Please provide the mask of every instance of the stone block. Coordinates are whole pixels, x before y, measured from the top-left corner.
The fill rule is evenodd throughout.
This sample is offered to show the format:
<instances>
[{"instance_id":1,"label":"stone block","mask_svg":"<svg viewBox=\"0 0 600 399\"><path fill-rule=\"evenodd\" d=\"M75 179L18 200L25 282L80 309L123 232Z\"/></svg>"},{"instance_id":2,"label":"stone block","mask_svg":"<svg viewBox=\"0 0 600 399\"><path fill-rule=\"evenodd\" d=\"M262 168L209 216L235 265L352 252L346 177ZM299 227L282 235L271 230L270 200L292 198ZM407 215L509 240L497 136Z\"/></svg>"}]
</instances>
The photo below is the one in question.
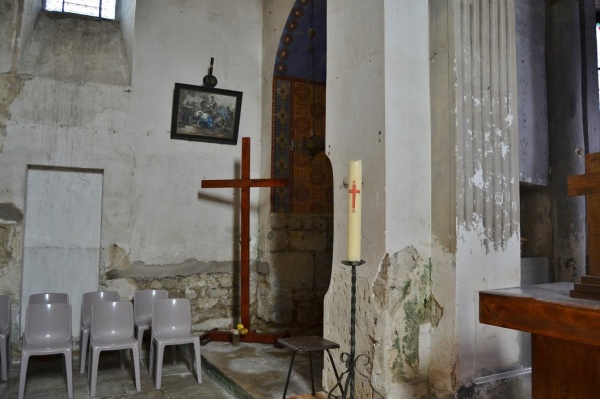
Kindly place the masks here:
<instances>
[{"instance_id":1,"label":"stone block","mask_svg":"<svg viewBox=\"0 0 600 399\"><path fill-rule=\"evenodd\" d=\"M117 291L121 300L129 301L133 299L134 294L137 289L135 282L129 279L117 279L115 280L108 280L105 284L105 290L112 291Z\"/></svg>"},{"instance_id":2,"label":"stone block","mask_svg":"<svg viewBox=\"0 0 600 399\"><path fill-rule=\"evenodd\" d=\"M296 290L293 296L294 300L300 302L309 302L314 300L315 298L315 292L311 289L299 289L301 290Z\"/></svg>"},{"instance_id":3,"label":"stone block","mask_svg":"<svg viewBox=\"0 0 600 399\"><path fill-rule=\"evenodd\" d=\"M298 230L302 228L302 218L300 215L296 215L279 213L271 214L271 228L274 230Z\"/></svg>"},{"instance_id":4,"label":"stone block","mask_svg":"<svg viewBox=\"0 0 600 399\"><path fill-rule=\"evenodd\" d=\"M327 218L319 215L312 217L312 228L316 230L323 231L327 231L328 227L328 225Z\"/></svg>"},{"instance_id":5,"label":"stone block","mask_svg":"<svg viewBox=\"0 0 600 399\"><path fill-rule=\"evenodd\" d=\"M216 298L198 298L198 301L195 301L198 308L203 310L210 309L214 308L218 303L218 299Z\"/></svg>"},{"instance_id":6,"label":"stone block","mask_svg":"<svg viewBox=\"0 0 600 399\"><path fill-rule=\"evenodd\" d=\"M292 300L289 296L282 295L278 295L275 299L273 305L273 310L271 314L270 322L282 325L287 325L293 323L293 318L295 306Z\"/></svg>"},{"instance_id":7,"label":"stone block","mask_svg":"<svg viewBox=\"0 0 600 399\"><path fill-rule=\"evenodd\" d=\"M264 276L268 275L270 272L270 265L268 262L264 262L260 261L261 262L257 262L257 271L259 275Z\"/></svg>"},{"instance_id":8,"label":"stone block","mask_svg":"<svg viewBox=\"0 0 600 399\"><path fill-rule=\"evenodd\" d=\"M283 230L276 230L269 233L268 237L269 241L269 246L270 252L279 252L287 250L289 246L289 242L288 235L287 231Z\"/></svg>"},{"instance_id":9,"label":"stone block","mask_svg":"<svg viewBox=\"0 0 600 399\"><path fill-rule=\"evenodd\" d=\"M289 233L289 239L290 249L296 251L325 251L327 248L327 235L325 232L313 230L309 231L303 230L305 231L293 231Z\"/></svg>"},{"instance_id":10,"label":"stone block","mask_svg":"<svg viewBox=\"0 0 600 399\"><path fill-rule=\"evenodd\" d=\"M314 325L318 323L318 319L317 318L319 313L316 304L312 303L303 303L298 306L297 313L297 322L304 326L310 326Z\"/></svg>"},{"instance_id":11,"label":"stone block","mask_svg":"<svg viewBox=\"0 0 600 399\"><path fill-rule=\"evenodd\" d=\"M314 273L314 264L313 257L310 253L304 252L288 252L273 254L272 259L271 276L270 280L273 292L277 292L286 288L312 288Z\"/></svg>"},{"instance_id":12,"label":"stone block","mask_svg":"<svg viewBox=\"0 0 600 399\"><path fill-rule=\"evenodd\" d=\"M315 254L314 258L315 272L315 281L316 289L320 291L326 291L328 288L330 283L332 268L332 254L328 252L322 252Z\"/></svg>"},{"instance_id":13,"label":"stone block","mask_svg":"<svg viewBox=\"0 0 600 399\"><path fill-rule=\"evenodd\" d=\"M233 286L232 280L232 276L229 274L223 273L219 278L219 285L223 288L229 288Z\"/></svg>"},{"instance_id":14,"label":"stone block","mask_svg":"<svg viewBox=\"0 0 600 399\"><path fill-rule=\"evenodd\" d=\"M22 257L23 233L23 224L0 224L0 267L6 266L12 261L20 261Z\"/></svg>"},{"instance_id":15,"label":"stone block","mask_svg":"<svg viewBox=\"0 0 600 399\"><path fill-rule=\"evenodd\" d=\"M211 289L209 292L209 296L212 298L216 298L227 297L229 292L228 290L219 288L215 288L217 289Z\"/></svg>"}]
</instances>

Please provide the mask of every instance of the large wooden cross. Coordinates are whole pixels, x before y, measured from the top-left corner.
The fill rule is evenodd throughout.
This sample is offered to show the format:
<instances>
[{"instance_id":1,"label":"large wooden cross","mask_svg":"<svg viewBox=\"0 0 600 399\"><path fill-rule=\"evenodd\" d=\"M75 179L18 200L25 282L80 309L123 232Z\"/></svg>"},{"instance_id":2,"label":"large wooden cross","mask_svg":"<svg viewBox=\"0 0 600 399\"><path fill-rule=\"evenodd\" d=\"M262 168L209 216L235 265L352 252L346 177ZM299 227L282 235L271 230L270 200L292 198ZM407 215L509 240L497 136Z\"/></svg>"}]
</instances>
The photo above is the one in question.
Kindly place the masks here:
<instances>
[{"instance_id":1,"label":"large wooden cross","mask_svg":"<svg viewBox=\"0 0 600 399\"><path fill-rule=\"evenodd\" d=\"M600 299L600 191L600 153L585 154L585 174L581 175L568 176L568 188L567 192L569 196L586 195L586 211L588 270L588 275L581 276L581 283L576 283L573 290L569 293L571 297L590 299Z\"/></svg>"},{"instance_id":2,"label":"large wooden cross","mask_svg":"<svg viewBox=\"0 0 600 399\"><path fill-rule=\"evenodd\" d=\"M241 323L249 330L248 334L241 336L241 341L248 342L271 343L275 344L279 337L271 334L264 334L258 333L250 328L250 251L249 247L250 239L250 187L281 187L289 185L289 179L250 179L250 138L244 137L242 140L241 179L219 180L202 180L201 188L241 188L242 192L241 199L241 234L240 243L241 247L240 296L240 302ZM202 341L205 343L211 340L224 342L230 340L230 331L223 331L211 330L203 335ZM209 333L210 339L206 338Z\"/></svg>"}]
</instances>

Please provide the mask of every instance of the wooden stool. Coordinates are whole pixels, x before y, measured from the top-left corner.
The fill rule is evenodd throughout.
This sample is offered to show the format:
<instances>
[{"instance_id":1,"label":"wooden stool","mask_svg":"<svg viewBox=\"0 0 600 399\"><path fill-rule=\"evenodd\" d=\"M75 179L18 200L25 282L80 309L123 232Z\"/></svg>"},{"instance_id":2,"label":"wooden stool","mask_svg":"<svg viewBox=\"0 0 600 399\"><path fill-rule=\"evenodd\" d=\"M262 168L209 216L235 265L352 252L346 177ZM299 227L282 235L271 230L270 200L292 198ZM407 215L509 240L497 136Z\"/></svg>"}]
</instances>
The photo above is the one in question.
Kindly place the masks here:
<instances>
[{"instance_id":1,"label":"wooden stool","mask_svg":"<svg viewBox=\"0 0 600 399\"><path fill-rule=\"evenodd\" d=\"M312 362L312 357L311 353L314 351L326 351L329 356L337 381L339 381L338 373L332 356L329 349L336 349L341 347L336 343L317 336L296 336L298 337L282 338L277 341L280 344L293 350L293 352L283 395L283 399L285 399L296 353L300 352L301 353L308 352L309 356L311 378L312 390L312 395L315 396L314 380Z\"/></svg>"}]
</instances>

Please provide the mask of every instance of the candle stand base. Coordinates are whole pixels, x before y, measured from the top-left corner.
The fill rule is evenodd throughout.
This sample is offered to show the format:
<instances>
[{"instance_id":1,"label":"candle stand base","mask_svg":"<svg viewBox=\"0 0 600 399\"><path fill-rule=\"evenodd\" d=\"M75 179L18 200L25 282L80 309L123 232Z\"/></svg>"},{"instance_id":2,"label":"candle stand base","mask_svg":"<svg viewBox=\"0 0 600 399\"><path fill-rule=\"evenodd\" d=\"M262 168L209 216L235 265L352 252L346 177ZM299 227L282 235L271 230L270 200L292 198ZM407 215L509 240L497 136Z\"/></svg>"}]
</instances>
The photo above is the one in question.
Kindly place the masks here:
<instances>
[{"instance_id":1,"label":"candle stand base","mask_svg":"<svg viewBox=\"0 0 600 399\"><path fill-rule=\"evenodd\" d=\"M348 369L341 374L333 388L328 392L328 398L355 399L355 382L356 364L359 358L363 356L367 358L367 365L370 361L367 356L363 354L357 357L355 354L355 336L356 314L356 267L364 264L365 260L355 261L342 260L342 264L352 267L351 303L350 337L350 353L343 352L340 358L342 362L346 367ZM342 391L342 396L335 396L332 392L338 388ZM346 376L346 381L342 383L344 376Z\"/></svg>"}]
</instances>

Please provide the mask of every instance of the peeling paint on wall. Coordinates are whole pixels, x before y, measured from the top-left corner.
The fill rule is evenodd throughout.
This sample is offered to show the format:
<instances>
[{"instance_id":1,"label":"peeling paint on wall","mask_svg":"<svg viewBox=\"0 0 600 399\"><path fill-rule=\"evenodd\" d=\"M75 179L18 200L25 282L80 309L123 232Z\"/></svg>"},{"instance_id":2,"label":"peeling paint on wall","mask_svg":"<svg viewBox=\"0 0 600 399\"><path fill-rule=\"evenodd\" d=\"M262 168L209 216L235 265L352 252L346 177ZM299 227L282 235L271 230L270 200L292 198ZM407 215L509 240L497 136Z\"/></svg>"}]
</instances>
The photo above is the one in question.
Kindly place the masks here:
<instances>
[{"instance_id":1,"label":"peeling paint on wall","mask_svg":"<svg viewBox=\"0 0 600 399\"><path fill-rule=\"evenodd\" d=\"M440 314L431 310L436 302L432 296L431 287L431 261L423 259L414 247L410 246L395 254L386 256L382 262L379 272L373 284L373 290L377 305L386 315L392 319L390 325L392 329L389 339L383 338L384 342L389 340L390 344L387 363L391 371L391 378L394 383L415 381L421 378L419 371L420 362L419 351L420 326L432 321L432 314Z\"/></svg>"},{"instance_id":2,"label":"peeling paint on wall","mask_svg":"<svg viewBox=\"0 0 600 399\"><path fill-rule=\"evenodd\" d=\"M3 139L7 137L6 124L10 116L9 112L9 108L17 96L19 96L22 90L24 83L24 81L14 74L7 74L5 75L0 75L0 153L2 152L3 146Z\"/></svg>"},{"instance_id":3,"label":"peeling paint on wall","mask_svg":"<svg viewBox=\"0 0 600 399\"><path fill-rule=\"evenodd\" d=\"M0 221L3 221L7 223L15 223L20 224L23 220L23 212L19 209L12 203L0 203Z\"/></svg>"}]
</instances>

